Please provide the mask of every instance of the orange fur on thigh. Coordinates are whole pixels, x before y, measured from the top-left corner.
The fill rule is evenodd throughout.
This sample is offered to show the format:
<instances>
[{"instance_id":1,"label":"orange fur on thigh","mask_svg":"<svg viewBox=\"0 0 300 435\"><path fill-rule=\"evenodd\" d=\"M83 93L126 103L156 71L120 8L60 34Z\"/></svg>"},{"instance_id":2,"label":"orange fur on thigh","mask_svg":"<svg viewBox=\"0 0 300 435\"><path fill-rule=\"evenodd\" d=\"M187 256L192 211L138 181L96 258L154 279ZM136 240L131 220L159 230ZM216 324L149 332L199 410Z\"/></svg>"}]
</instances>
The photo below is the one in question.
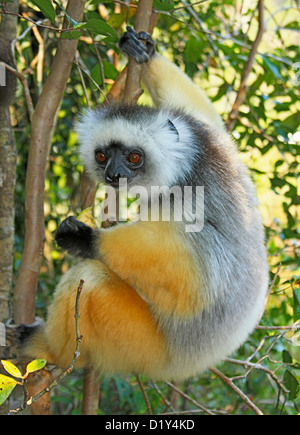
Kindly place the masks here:
<instances>
[{"instance_id":1,"label":"orange fur on thigh","mask_svg":"<svg viewBox=\"0 0 300 435\"><path fill-rule=\"evenodd\" d=\"M156 323L145 301L127 284L111 272L106 269L105 278L96 286L89 287L89 283L84 284L80 299L79 310L79 328L83 338L80 349L80 355L76 367L84 366L92 364L100 372L137 372L142 373L146 371L154 374L159 372L168 359L165 340ZM76 345L75 318L74 320L77 279L77 274L75 273L73 286L68 282L68 289L65 282L59 289L50 310L45 333L47 344L48 354L56 365L64 367L69 365L73 357ZM91 273L96 267L105 267L99 261L84 262Z\"/></svg>"}]
</instances>

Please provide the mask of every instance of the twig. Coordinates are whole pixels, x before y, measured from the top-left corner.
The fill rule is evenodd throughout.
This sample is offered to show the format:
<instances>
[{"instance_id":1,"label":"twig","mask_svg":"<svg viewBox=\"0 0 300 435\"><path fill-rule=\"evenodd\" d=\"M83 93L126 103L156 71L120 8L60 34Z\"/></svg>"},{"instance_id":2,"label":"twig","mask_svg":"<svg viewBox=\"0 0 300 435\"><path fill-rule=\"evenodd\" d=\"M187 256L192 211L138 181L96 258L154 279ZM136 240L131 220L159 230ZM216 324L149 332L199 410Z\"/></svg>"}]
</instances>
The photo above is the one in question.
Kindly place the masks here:
<instances>
[{"instance_id":1,"label":"twig","mask_svg":"<svg viewBox=\"0 0 300 435\"><path fill-rule=\"evenodd\" d=\"M214 412L213 412L208 409L203 405L196 401L179 389L173 384L169 382L166 382L166 384L183 397L187 400L194 404L195 406L204 412L210 415L215 415Z\"/></svg>"},{"instance_id":2,"label":"twig","mask_svg":"<svg viewBox=\"0 0 300 435\"><path fill-rule=\"evenodd\" d=\"M81 280L77 290L75 309L75 313L74 318L75 316L76 338L76 348L74 354L73 359L69 367L56 379L47 387L35 396L30 399L27 403L27 405L31 405L32 403L36 403L37 400L46 393L50 392L53 388L57 386L61 381L73 371L75 364L77 360L80 355L80 347L83 337L80 333L79 326L79 320L80 316L79 311L79 302L84 282L85 281Z\"/></svg>"},{"instance_id":3,"label":"twig","mask_svg":"<svg viewBox=\"0 0 300 435\"><path fill-rule=\"evenodd\" d=\"M218 50L209 34L205 32L206 28L205 30L203 23L193 8L193 6L196 4L190 4L183 0L184 8L187 8L188 11L194 19L199 25L201 29L205 34L208 41L215 55L218 57Z\"/></svg>"},{"instance_id":4,"label":"twig","mask_svg":"<svg viewBox=\"0 0 300 435\"><path fill-rule=\"evenodd\" d=\"M125 1L117 0L112 0L113 3L119 4L128 8L136 8L139 6L131 3L126 3ZM201 0L194 3L192 3L187 7L192 6L196 6L206 2L209 0ZM179 10L184 9L188 6L182 6L172 9L171 9L167 12L173 12ZM159 13L165 11L155 10L155 12Z\"/></svg>"},{"instance_id":5,"label":"twig","mask_svg":"<svg viewBox=\"0 0 300 435\"><path fill-rule=\"evenodd\" d=\"M263 330L278 331L282 330L289 331L295 331L300 330L300 325L294 324L295 325L287 326L263 326L259 325L255 328L258 330Z\"/></svg>"},{"instance_id":6,"label":"twig","mask_svg":"<svg viewBox=\"0 0 300 435\"><path fill-rule=\"evenodd\" d=\"M264 0L259 0L257 6L259 13L259 23L258 32L255 40L253 44L250 52L249 57L245 65L242 76L241 83L239 90L237 94L236 99L228 118L226 123L228 131L232 131L239 112L239 109L245 100L247 92L247 85L249 76L252 70L255 57L258 51L259 46L265 31L266 30L264 18L264 8L265 10Z\"/></svg>"},{"instance_id":7,"label":"twig","mask_svg":"<svg viewBox=\"0 0 300 435\"><path fill-rule=\"evenodd\" d=\"M102 95L106 102L107 103L109 102L106 96L97 83L91 76L87 68L84 63L80 57L78 52L77 51L74 61L74 62L79 72L79 69L83 69L82 70L93 83L101 95Z\"/></svg>"},{"instance_id":8,"label":"twig","mask_svg":"<svg viewBox=\"0 0 300 435\"><path fill-rule=\"evenodd\" d=\"M59 32L63 32L70 31L70 29L69 28L63 29L61 29L57 27L44 25L45 24L41 24L41 21L36 22L30 18L29 17L25 17L24 14L20 14L9 12L5 10L0 10L0 15L8 15L17 17L21 19L24 19L29 22L36 26Z\"/></svg>"},{"instance_id":9,"label":"twig","mask_svg":"<svg viewBox=\"0 0 300 435\"><path fill-rule=\"evenodd\" d=\"M134 59L130 58L128 63L127 70L127 75L125 88L123 98L124 102L129 103L135 103L142 94L140 87L140 82L142 71L143 65L138 65ZM137 32L144 31L149 31L150 24L152 13L152 8L153 0L141 0L138 5L135 21L135 29Z\"/></svg>"},{"instance_id":10,"label":"twig","mask_svg":"<svg viewBox=\"0 0 300 435\"><path fill-rule=\"evenodd\" d=\"M62 374L51 383L44 389L34 396L28 399L28 392L25 386L24 391L24 400L23 405L19 408L10 411L9 414L16 414L22 411L27 407L35 403L44 395L49 392L55 387L61 383L64 378L70 374L73 370L77 360L80 355L80 348L83 337L80 333L79 326L79 320L80 316L79 311L79 303L80 297L83 287L84 281L81 279L77 290L75 308L75 312L74 319L75 317L76 340L76 347L73 358L68 368L62 372Z\"/></svg>"},{"instance_id":11,"label":"twig","mask_svg":"<svg viewBox=\"0 0 300 435\"><path fill-rule=\"evenodd\" d=\"M273 371L265 367L258 363L252 363L248 361L243 361L230 358L227 358L226 361L232 364L239 365L240 365L246 368L250 368L250 370L242 377L246 378L249 373L254 369L256 369L264 372L270 376L276 383L281 390L287 395L288 391L280 381L277 377Z\"/></svg>"},{"instance_id":12,"label":"twig","mask_svg":"<svg viewBox=\"0 0 300 435\"><path fill-rule=\"evenodd\" d=\"M86 100L87 107L90 108L90 103L88 95L86 86L82 72L82 70L77 60L74 62L78 71L83 88ZM77 58L77 53L76 56Z\"/></svg>"},{"instance_id":13,"label":"twig","mask_svg":"<svg viewBox=\"0 0 300 435\"><path fill-rule=\"evenodd\" d=\"M139 375L137 373L136 375L137 381L141 390L143 397L145 401L148 412L148 415L153 415L153 414L149 400L143 384L140 379Z\"/></svg>"},{"instance_id":14,"label":"twig","mask_svg":"<svg viewBox=\"0 0 300 435\"><path fill-rule=\"evenodd\" d=\"M217 369L215 368L211 368L210 371L216 375L234 391L246 404L249 408L250 408L258 415L263 415L262 411L249 399L249 397L244 394L242 390L241 390L235 385L231 379L230 379Z\"/></svg>"},{"instance_id":15,"label":"twig","mask_svg":"<svg viewBox=\"0 0 300 435\"><path fill-rule=\"evenodd\" d=\"M269 288L268 289L267 295L266 295L263 309L262 310L260 317L258 321L259 324L259 322L263 316L264 313L266 309L269 298L274 286L278 276L281 269L281 263L280 263L278 268L275 274L271 284Z\"/></svg>"},{"instance_id":16,"label":"twig","mask_svg":"<svg viewBox=\"0 0 300 435\"><path fill-rule=\"evenodd\" d=\"M166 406L166 410L170 408L173 414L177 412L172 405L172 404L163 394L155 382L151 380L152 381L150 381L153 387L162 399ZM199 413L199 410L198 411Z\"/></svg>"}]
</instances>

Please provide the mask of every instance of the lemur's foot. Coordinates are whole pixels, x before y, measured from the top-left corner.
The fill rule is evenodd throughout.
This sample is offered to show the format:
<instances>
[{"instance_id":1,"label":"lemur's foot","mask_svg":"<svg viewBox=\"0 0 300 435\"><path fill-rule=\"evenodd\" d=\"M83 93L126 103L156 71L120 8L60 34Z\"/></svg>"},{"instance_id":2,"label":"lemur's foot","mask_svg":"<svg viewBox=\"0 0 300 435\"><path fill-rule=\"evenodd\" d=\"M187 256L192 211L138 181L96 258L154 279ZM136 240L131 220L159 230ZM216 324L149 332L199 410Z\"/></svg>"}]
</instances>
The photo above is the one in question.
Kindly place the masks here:
<instances>
[{"instance_id":1,"label":"lemur's foot","mask_svg":"<svg viewBox=\"0 0 300 435\"><path fill-rule=\"evenodd\" d=\"M119 46L122 51L129 56L133 57L138 64L146 63L150 60L153 55L155 51L155 44L150 34L142 31L138 33L128 25L127 30L121 38L120 37Z\"/></svg>"},{"instance_id":2,"label":"lemur's foot","mask_svg":"<svg viewBox=\"0 0 300 435\"><path fill-rule=\"evenodd\" d=\"M5 324L6 334L6 342L7 346L14 346L18 348L22 346L26 340L38 330L44 327L44 322L41 318L36 318L34 323L30 325L24 324L17 324L19 325L12 324L12 321L10 320Z\"/></svg>"}]
</instances>

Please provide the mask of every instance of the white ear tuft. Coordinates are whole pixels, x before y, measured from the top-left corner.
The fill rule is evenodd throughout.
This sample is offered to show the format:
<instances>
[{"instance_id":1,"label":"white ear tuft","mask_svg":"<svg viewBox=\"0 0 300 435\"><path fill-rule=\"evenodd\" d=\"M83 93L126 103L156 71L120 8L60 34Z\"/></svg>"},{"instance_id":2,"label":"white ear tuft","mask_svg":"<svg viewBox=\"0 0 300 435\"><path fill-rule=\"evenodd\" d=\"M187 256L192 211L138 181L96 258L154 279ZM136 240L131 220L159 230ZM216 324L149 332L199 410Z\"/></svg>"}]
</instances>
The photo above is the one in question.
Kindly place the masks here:
<instances>
[{"instance_id":1,"label":"white ear tuft","mask_svg":"<svg viewBox=\"0 0 300 435\"><path fill-rule=\"evenodd\" d=\"M169 129L170 130L175 133L176 133L177 137L177 141L178 143L180 139L179 134L179 133L173 122L169 119L168 118L167 125Z\"/></svg>"}]
</instances>

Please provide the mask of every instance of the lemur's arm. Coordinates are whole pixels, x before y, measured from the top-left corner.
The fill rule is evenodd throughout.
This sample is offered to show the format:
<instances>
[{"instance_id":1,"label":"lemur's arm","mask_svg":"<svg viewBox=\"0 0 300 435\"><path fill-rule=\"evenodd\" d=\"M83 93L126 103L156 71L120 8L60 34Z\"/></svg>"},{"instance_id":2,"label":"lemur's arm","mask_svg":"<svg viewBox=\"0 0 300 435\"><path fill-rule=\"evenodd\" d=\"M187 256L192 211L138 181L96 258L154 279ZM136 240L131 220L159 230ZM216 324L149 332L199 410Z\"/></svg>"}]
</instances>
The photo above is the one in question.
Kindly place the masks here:
<instances>
[{"instance_id":1,"label":"lemur's arm","mask_svg":"<svg viewBox=\"0 0 300 435\"><path fill-rule=\"evenodd\" d=\"M120 48L128 55L132 57L139 63L144 65L142 80L149 92L154 102L158 107L161 106L180 109L211 125L214 129L218 129L224 131L224 124L221 117L216 111L212 103L204 91L195 85L186 74L183 73L178 67L168 60L156 53L154 49L154 43L150 35L144 32L137 33L129 27L120 40Z\"/></svg>"}]
</instances>

